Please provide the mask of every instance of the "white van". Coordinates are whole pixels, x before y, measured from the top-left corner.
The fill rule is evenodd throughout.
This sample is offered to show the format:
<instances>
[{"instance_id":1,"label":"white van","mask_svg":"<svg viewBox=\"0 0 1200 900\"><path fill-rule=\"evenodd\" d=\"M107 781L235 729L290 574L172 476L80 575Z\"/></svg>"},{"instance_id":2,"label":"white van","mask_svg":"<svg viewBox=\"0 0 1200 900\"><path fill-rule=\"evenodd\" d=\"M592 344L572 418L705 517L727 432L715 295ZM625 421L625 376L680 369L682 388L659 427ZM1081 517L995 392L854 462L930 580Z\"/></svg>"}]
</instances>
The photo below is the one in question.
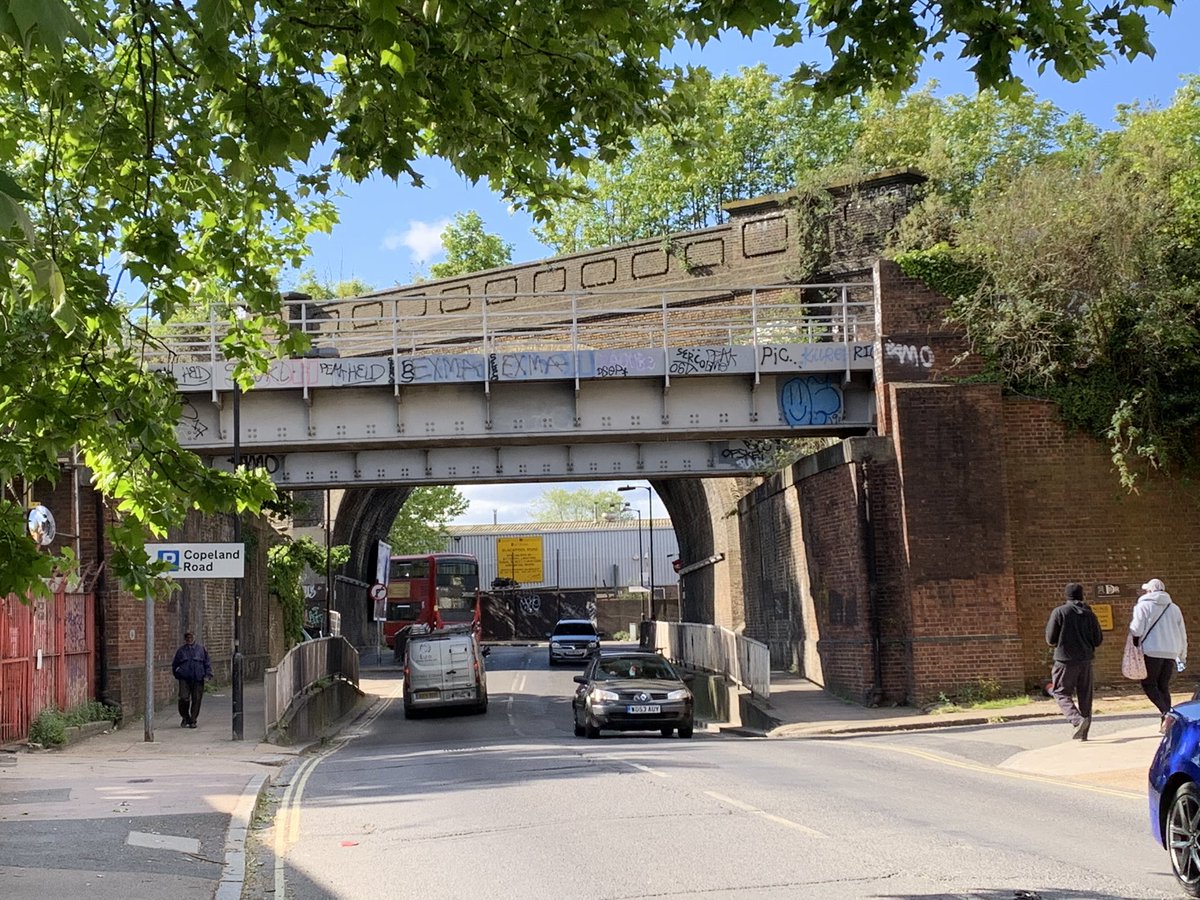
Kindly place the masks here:
<instances>
[{"instance_id":1,"label":"white van","mask_svg":"<svg viewBox=\"0 0 1200 900\"><path fill-rule=\"evenodd\" d=\"M487 654L471 629L454 629L410 634L405 651L403 670L403 700L405 717L410 718L427 709L461 706L478 713L486 712L488 699L484 658Z\"/></svg>"}]
</instances>

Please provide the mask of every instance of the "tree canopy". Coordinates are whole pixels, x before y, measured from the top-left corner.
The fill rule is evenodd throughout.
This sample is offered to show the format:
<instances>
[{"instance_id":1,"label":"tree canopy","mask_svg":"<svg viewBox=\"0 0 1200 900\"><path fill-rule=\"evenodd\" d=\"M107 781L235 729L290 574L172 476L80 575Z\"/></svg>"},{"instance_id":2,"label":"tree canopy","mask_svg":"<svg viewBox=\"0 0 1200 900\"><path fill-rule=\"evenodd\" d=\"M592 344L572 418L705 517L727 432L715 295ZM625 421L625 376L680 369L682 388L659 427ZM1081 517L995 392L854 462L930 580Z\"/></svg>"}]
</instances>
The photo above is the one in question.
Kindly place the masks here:
<instances>
[{"instance_id":1,"label":"tree canopy","mask_svg":"<svg viewBox=\"0 0 1200 900\"><path fill-rule=\"evenodd\" d=\"M570 490L563 488L549 488L531 503L531 512L533 521L544 522L579 521L598 521L608 512L616 510L621 518L626 516L620 511L625 499L617 490L593 490L585 488Z\"/></svg>"},{"instance_id":2,"label":"tree canopy","mask_svg":"<svg viewBox=\"0 0 1200 900\"><path fill-rule=\"evenodd\" d=\"M414 488L409 494L391 527L387 538L394 554L410 554L441 551L445 550L449 534L447 523L466 511L469 505L467 500L457 488L449 486L426 486Z\"/></svg>"},{"instance_id":3,"label":"tree canopy","mask_svg":"<svg viewBox=\"0 0 1200 900\"><path fill-rule=\"evenodd\" d=\"M0 545L10 552L0 570L0 591L36 588L53 563L22 544L24 499L15 485L57 480L61 461L77 450L98 488L121 513L109 566L125 585L143 593L155 588L141 543L179 523L187 510L258 509L273 493L264 473L210 471L178 445L174 430L180 409L173 387L146 367L158 348L153 327L184 309L210 309L234 326L222 349L246 389L274 351L293 355L303 347L278 317L280 274L303 264L307 235L332 226L334 177L361 179L376 172L421 182L417 159L441 155L469 180L481 180L545 213L544 204L573 190L571 178L631 147L633 132L672 123L690 102L691 71L659 61L679 39L703 44L728 31L772 31L784 45L816 40L832 52L828 68L801 67L795 83L825 101L874 85L896 92L911 86L921 60L960 44L981 86L1014 89L1013 61L1022 58L1073 81L1115 56L1152 53L1143 10L1169 8L1162 0L1139 0L1097 9L1080 1L1035 0L1001 8L970 3L798 5L790 0L713 0L704 3L562 0L533 4L439 0L407 5L389 0L143 0L120 6L101 0L0 0L0 346L6 362L0 388ZM688 135L665 132L682 150Z\"/></svg>"},{"instance_id":4,"label":"tree canopy","mask_svg":"<svg viewBox=\"0 0 1200 900\"><path fill-rule=\"evenodd\" d=\"M484 229L482 217L475 211L457 213L453 220L443 231L441 241L446 254L446 259L429 267L433 278L445 278L509 265L512 260L513 244L504 241L497 235L487 233Z\"/></svg>"}]
</instances>

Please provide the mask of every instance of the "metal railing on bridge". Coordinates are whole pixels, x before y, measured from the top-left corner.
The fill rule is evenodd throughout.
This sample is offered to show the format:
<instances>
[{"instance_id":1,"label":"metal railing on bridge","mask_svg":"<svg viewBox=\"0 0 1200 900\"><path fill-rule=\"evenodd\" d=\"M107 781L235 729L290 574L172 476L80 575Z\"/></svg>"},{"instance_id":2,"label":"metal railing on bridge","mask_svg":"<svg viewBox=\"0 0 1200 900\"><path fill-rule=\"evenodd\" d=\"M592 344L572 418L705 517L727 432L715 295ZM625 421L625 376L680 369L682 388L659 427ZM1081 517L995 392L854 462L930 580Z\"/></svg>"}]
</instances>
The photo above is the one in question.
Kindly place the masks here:
<instances>
[{"instance_id":1,"label":"metal railing on bridge","mask_svg":"<svg viewBox=\"0 0 1200 900\"><path fill-rule=\"evenodd\" d=\"M340 678L357 687L359 679L359 655L356 649L341 636L306 641L291 648L278 665L266 670L264 682L265 692L265 724L268 733L280 723L294 702L320 681L329 678Z\"/></svg>"},{"instance_id":2,"label":"metal railing on bridge","mask_svg":"<svg viewBox=\"0 0 1200 900\"><path fill-rule=\"evenodd\" d=\"M804 285L763 285L700 291L695 288L506 294L461 297L443 294L365 297L331 300L286 300L283 308L290 327L311 337L311 355L321 357L406 356L537 351L570 351L715 346L756 346L871 341L875 331L873 287L869 282ZM209 321L173 321L161 329L162 353L153 363L221 362L220 343L234 328L216 309Z\"/></svg>"},{"instance_id":3,"label":"metal railing on bridge","mask_svg":"<svg viewBox=\"0 0 1200 900\"><path fill-rule=\"evenodd\" d=\"M668 658L694 669L722 675L762 699L770 698L770 654L767 645L723 627L696 623L675 623L655 621L654 644L656 649Z\"/></svg>"}]
</instances>

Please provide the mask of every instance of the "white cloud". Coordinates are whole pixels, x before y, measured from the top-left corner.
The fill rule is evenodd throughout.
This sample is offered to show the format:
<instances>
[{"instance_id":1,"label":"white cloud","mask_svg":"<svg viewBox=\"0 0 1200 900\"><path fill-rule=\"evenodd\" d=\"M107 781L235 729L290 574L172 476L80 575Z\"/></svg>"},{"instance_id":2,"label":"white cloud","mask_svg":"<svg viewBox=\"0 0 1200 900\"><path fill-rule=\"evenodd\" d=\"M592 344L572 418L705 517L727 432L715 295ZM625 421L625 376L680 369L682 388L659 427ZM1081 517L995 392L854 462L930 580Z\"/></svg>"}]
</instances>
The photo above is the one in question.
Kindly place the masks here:
<instances>
[{"instance_id":1,"label":"white cloud","mask_svg":"<svg viewBox=\"0 0 1200 900\"><path fill-rule=\"evenodd\" d=\"M450 223L450 219L444 218L433 222L410 220L407 230L403 232L389 231L382 240L382 247L389 251L396 251L402 248L408 248L413 262L419 266L442 254L441 236L444 230Z\"/></svg>"}]
</instances>

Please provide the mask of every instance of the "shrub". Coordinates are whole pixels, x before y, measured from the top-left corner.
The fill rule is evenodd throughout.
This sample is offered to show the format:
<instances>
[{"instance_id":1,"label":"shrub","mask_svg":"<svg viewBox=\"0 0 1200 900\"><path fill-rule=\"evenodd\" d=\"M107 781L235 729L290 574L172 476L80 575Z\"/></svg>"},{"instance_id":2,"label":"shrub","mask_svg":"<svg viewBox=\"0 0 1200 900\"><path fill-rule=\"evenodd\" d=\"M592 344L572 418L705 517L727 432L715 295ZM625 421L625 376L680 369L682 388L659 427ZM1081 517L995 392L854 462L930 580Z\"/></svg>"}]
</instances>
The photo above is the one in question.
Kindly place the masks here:
<instances>
[{"instance_id":1,"label":"shrub","mask_svg":"<svg viewBox=\"0 0 1200 900\"><path fill-rule=\"evenodd\" d=\"M65 716L55 708L49 707L40 711L31 725L29 731L29 741L44 746L56 746L64 743L66 739L66 728L67 724Z\"/></svg>"},{"instance_id":2,"label":"shrub","mask_svg":"<svg viewBox=\"0 0 1200 900\"><path fill-rule=\"evenodd\" d=\"M29 742L47 746L57 746L66 742L66 728L98 721L108 721L114 723L119 720L121 714L119 708L94 700L90 700L64 713L53 707L47 707L39 712L30 727L28 738Z\"/></svg>"}]
</instances>

